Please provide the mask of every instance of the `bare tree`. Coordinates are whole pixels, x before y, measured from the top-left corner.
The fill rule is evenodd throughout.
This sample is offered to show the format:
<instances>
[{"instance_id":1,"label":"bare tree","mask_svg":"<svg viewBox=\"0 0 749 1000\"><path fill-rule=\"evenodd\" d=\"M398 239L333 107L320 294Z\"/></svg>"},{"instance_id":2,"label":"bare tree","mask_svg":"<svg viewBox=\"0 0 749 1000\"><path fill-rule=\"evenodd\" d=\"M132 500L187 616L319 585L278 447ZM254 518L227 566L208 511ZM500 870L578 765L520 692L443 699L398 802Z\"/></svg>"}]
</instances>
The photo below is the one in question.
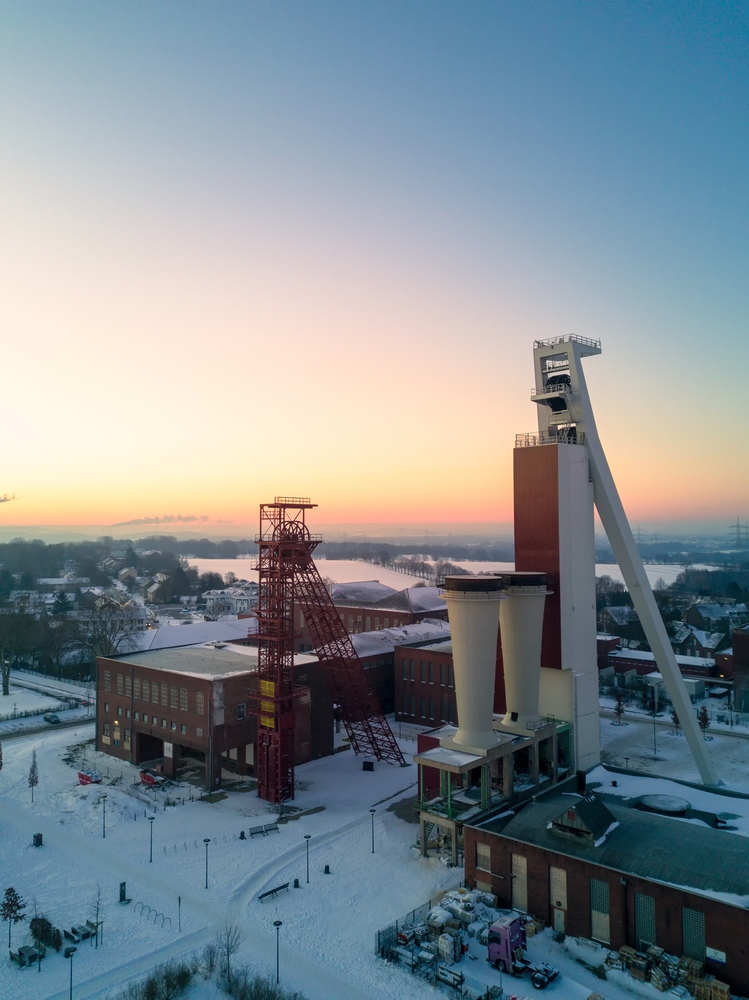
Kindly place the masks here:
<instances>
[{"instance_id":1,"label":"bare tree","mask_svg":"<svg viewBox=\"0 0 749 1000\"><path fill-rule=\"evenodd\" d=\"M28 783L31 791L32 804L34 800L34 789L39 782L39 778L37 758L37 753L34 749L32 756L32 760L28 777Z\"/></svg>"},{"instance_id":2,"label":"bare tree","mask_svg":"<svg viewBox=\"0 0 749 1000\"><path fill-rule=\"evenodd\" d=\"M122 606L103 597L92 606L81 610L78 617L81 643L91 652L93 657L102 656L110 656L116 653L131 650L135 647L135 637L138 631L138 619L132 607Z\"/></svg>"},{"instance_id":3,"label":"bare tree","mask_svg":"<svg viewBox=\"0 0 749 1000\"><path fill-rule=\"evenodd\" d=\"M241 932L237 925L232 924L227 920L216 940L217 946L222 959L225 965L227 983L231 984L231 968L230 964L232 956L237 952L243 940Z\"/></svg>"},{"instance_id":4,"label":"bare tree","mask_svg":"<svg viewBox=\"0 0 749 1000\"><path fill-rule=\"evenodd\" d=\"M100 917L102 902L102 888L100 883L97 878L94 891L90 905L90 913L96 925L96 946L98 949L99 939L99 929L101 921Z\"/></svg>"},{"instance_id":5,"label":"bare tree","mask_svg":"<svg viewBox=\"0 0 749 1000\"><path fill-rule=\"evenodd\" d=\"M16 611L5 611L0 614L0 669L2 673L2 695L9 696L10 674L14 660L19 653L26 651L36 623L35 619L26 610Z\"/></svg>"}]
</instances>

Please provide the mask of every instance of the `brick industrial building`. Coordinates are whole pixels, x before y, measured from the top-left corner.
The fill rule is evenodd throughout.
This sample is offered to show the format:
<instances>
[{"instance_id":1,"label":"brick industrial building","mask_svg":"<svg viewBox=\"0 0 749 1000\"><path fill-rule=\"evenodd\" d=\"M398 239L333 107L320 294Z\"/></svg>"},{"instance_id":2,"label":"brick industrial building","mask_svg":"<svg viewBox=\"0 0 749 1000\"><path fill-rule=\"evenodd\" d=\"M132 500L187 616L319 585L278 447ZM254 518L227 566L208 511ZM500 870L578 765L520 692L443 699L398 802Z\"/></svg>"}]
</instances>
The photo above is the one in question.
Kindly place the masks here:
<instances>
[{"instance_id":1,"label":"brick industrial building","mask_svg":"<svg viewBox=\"0 0 749 1000\"><path fill-rule=\"evenodd\" d=\"M222 769L252 775L255 768L256 720L249 712L250 701L257 693L257 651L246 646L220 644L164 649L97 659L97 749L137 765L158 760L166 776L175 778L185 757L205 766L205 787L211 791L221 786ZM317 658L297 655L295 665L296 701L295 755L297 764L333 753L333 701L323 682Z\"/></svg>"},{"instance_id":2,"label":"brick industrial building","mask_svg":"<svg viewBox=\"0 0 749 1000\"><path fill-rule=\"evenodd\" d=\"M653 944L676 956L684 955L706 963L706 971L744 995L749 993L749 933L749 853L745 837L714 827L720 813L731 808L730 799L714 795L716 814L693 813L685 800L682 810L669 796L653 796L652 808L660 804L693 821L643 810L643 801L603 796L574 796L558 787L527 804L520 812L466 824L464 832L466 884L497 894L499 906L527 912L561 933L595 940L615 950L626 944L643 951Z\"/></svg>"}]
</instances>

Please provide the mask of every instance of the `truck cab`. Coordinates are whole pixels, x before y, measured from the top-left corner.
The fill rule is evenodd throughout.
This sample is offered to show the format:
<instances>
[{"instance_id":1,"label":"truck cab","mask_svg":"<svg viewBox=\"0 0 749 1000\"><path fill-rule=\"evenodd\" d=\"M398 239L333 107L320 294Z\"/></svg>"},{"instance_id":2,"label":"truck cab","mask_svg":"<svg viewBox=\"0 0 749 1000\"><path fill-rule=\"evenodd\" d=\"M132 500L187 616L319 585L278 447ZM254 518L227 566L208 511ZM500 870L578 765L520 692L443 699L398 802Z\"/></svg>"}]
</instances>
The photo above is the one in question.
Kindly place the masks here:
<instances>
[{"instance_id":1,"label":"truck cab","mask_svg":"<svg viewBox=\"0 0 749 1000\"><path fill-rule=\"evenodd\" d=\"M526 945L526 938L525 925L522 917L516 912L511 912L493 923L489 928L488 949L488 962L505 971L511 971L516 963L517 955L517 949L524 949Z\"/></svg>"}]
</instances>

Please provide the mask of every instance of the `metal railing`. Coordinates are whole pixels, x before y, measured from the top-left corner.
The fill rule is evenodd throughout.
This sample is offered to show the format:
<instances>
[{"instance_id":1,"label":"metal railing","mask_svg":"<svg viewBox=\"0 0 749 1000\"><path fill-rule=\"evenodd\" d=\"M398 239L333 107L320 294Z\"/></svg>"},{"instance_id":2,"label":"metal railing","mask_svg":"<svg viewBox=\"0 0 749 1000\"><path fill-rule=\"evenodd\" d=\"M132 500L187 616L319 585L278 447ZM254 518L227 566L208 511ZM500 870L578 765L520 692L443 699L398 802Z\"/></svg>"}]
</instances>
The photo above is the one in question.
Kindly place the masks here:
<instances>
[{"instance_id":1,"label":"metal railing","mask_svg":"<svg viewBox=\"0 0 749 1000\"><path fill-rule=\"evenodd\" d=\"M541 396L557 393L571 394L571 384L563 383L558 385L545 386L540 389L532 388L531 393L531 398Z\"/></svg>"},{"instance_id":2,"label":"metal railing","mask_svg":"<svg viewBox=\"0 0 749 1000\"><path fill-rule=\"evenodd\" d=\"M592 347L600 350L602 341L583 337L571 334L545 340L534 341L534 348L545 347L552 347L566 343L578 343L582 345Z\"/></svg>"},{"instance_id":3,"label":"metal railing","mask_svg":"<svg viewBox=\"0 0 749 1000\"><path fill-rule=\"evenodd\" d=\"M577 431L573 440L568 440L568 436L564 432L552 435L547 432L543 432L520 434L516 434L515 443L515 448L530 447L562 443L586 444L586 438L585 433L581 431Z\"/></svg>"}]
</instances>

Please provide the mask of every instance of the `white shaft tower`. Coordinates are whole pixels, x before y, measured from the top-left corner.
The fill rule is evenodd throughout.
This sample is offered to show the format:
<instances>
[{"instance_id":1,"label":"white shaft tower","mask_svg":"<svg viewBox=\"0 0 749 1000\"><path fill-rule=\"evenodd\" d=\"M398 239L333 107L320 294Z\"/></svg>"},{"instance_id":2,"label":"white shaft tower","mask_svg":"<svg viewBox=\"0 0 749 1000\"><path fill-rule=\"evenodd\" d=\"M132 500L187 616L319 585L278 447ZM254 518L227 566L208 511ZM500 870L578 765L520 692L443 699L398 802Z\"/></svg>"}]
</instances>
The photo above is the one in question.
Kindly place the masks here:
<instances>
[{"instance_id":1,"label":"white shaft tower","mask_svg":"<svg viewBox=\"0 0 749 1000\"><path fill-rule=\"evenodd\" d=\"M601 353L600 342L573 336L566 336L547 341L537 341L534 346L535 388L531 399L538 404L539 443L572 443L586 446L594 491L595 504L662 676L666 689L678 715L703 784L719 783L651 588L598 435L581 363L583 357Z\"/></svg>"}]
</instances>

